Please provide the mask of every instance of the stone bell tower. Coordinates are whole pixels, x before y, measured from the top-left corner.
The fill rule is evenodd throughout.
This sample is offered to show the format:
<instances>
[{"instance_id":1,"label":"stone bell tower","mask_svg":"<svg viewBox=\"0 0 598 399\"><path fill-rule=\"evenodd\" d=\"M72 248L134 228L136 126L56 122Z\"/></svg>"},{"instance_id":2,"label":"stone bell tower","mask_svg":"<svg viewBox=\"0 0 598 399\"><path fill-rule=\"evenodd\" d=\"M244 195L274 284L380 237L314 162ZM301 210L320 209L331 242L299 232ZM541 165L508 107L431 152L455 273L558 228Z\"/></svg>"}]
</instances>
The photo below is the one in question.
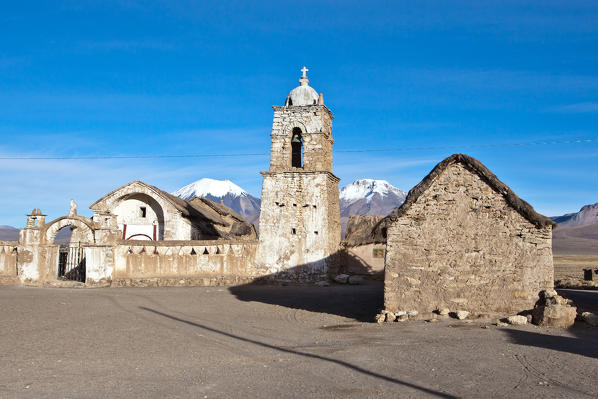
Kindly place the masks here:
<instances>
[{"instance_id":1,"label":"stone bell tower","mask_svg":"<svg viewBox=\"0 0 598 399\"><path fill-rule=\"evenodd\" d=\"M271 154L269 171L261 173L263 177L261 210L259 222L259 244L257 260L259 265L267 269L268 273L296 279L312 279L324 276L335 263L334 259L340 243L340 217L338 184L340 179L332 173L332 112L323 104L323 96L310 87L306 73L308 69L303 67L299 86L292 90L287 97L284 106L273 106L274 116L271 137Z\"/></svg>"}]
</instances>

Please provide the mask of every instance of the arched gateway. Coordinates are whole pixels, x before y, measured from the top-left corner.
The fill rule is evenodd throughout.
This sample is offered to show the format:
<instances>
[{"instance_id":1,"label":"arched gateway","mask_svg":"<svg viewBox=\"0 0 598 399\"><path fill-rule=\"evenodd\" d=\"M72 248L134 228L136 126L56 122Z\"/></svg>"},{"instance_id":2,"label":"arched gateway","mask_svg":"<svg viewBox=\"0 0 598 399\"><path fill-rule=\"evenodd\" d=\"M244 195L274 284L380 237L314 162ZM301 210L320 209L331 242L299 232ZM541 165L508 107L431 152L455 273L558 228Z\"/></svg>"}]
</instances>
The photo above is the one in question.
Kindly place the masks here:
<instances>
[{"instance_id":1,"label":"arched gateway","mask_svg":"<svg viewBox=\"0 0 598 399\"><path fill-rule=\"evenodd\" d=\"M43 227L41 233L42 242L48 245L58 245L58 255L56 261L56 276L60 279L72 280L85 282L86 274L86 268L85 247L91 245L95 244L95 227L92 220L81 216L73 215L69 215L54 220ZM71 236L63 240L57 240L58 232L66 228L70 228L71 232Z\"/></svg>"}]
</instances>

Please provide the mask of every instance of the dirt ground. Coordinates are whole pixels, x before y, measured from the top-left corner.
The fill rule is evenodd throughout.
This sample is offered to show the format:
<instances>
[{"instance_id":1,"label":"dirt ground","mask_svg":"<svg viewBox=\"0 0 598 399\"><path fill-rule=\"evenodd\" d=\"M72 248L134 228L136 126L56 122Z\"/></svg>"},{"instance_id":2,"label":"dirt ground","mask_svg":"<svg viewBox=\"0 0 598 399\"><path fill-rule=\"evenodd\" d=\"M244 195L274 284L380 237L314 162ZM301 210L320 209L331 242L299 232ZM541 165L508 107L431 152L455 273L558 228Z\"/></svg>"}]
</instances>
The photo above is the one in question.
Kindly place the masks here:
<instances>
[{"instance_id":1,"label":"dirt ground","mask_svg":"<svg viewBox=\"0 0 598 399\"><path fill-rule=\"evenodd\" d=\"M434 323L419 321L378 325L370 321L382 303L382 285L360 286L298 287L248 286L244 287L59 289L55 288L0 287L0 398L41 398L133 397L154 398L194 397L200 398L413 397L523 398L598 397L598 328L579 323L569 330L553 330L531 326L515 327L488 327L486 322L446 320ZM598 291L569 292L586 306L597 308Z\"/></svg>"}]
</instances>

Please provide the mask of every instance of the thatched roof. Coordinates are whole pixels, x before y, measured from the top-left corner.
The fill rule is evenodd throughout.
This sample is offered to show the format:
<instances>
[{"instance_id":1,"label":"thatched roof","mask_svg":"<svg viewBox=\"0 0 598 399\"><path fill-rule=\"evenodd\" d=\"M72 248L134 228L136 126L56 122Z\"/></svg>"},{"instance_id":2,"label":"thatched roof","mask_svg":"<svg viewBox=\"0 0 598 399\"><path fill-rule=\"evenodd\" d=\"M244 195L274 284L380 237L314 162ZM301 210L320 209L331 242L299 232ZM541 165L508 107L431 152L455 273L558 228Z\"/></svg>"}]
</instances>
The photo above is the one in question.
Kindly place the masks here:
<instances>
[{"instance_id":1,"label":"thatched roof","mask_svg":"<svg viewBox=\"0 0 598 399\"><path fill-rule=\"evenodd\" d=\"M471 157L464 154L453 154L435 166L431 172L418 184L410 190L403 204L377 223L371 230L368 237L362 232L356 236L357 238L353 240L351 246L362 245L370 243L381 243L386 242L386 230L391 223L404 215L407 211L432 184L436 178L440 175L451 165L457 163L464 165L467 169L476 174L498 193L502 195L510 206L538 228L549 226L554 228L558 225L550 219L536 212L530 204L520 198L505 184L501 181L486 167L479 161Z\"/></svg>"},{"instance_id":2,"label":"thatched roof","mask_svg":"<svg viewBox=\"0 0 598 399\"><path fill-rule=\"evenodd\" d=\"M433 169L420 183L410 190L403 205L392 212L385 218L389 221L394 221L403 215L433 183L435 179L445 171L452 164L459 163L463 165L472 172L476 174L498 193L502 195L510 206L524 217L531 223L538 227L544 227L549 226L556 227L556 223L550 219L536 212L530 204L520 198L505 184L501 181L486 167L479 161L471 157L464 154L453 154L438 164Z\"/></svg>"},{"instance_id":3,"label":"thatched roof","mask_svg":"<svg viewBox=\"0 0 598 399\"><path fill-rule=\"evenodd\" d=\"M383 232L379 229L374 231L374 229L384 217L383 216L363 215L353 215L348 218L346 234L343 243L347 246L351 247L375 243L386 243L386 236L381 234Z\"/></svg>"}]
</instances>

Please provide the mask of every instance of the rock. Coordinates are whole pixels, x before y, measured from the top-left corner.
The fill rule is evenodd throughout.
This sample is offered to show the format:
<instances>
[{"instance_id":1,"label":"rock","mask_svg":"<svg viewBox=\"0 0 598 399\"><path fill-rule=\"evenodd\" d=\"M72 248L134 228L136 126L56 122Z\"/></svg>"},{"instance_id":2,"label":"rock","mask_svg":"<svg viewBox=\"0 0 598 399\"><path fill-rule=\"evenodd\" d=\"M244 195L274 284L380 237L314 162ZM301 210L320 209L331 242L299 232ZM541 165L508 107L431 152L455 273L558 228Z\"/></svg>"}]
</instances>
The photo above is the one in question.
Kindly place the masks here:
<instances>
[{"instance_id":1,"label":"rock","mask_svg":"<svg viewBox=\"0 0 598 399\"><path fill-rule=\"evenodd\" d=\"M408 320L408 318L407 314L402 314L404 315L400 315L397 319L398 322L403 322Z\"/></svg>"},{"instance_id":2,"label":"rock","mask_svg":"<svg viewBox=\"0 0 598 399\"><path fill-rule=\"evenodd\" d=\"M364 279L362 278L364 277L352 275L354 276L350 276L347 281L351 285L360 285L364 283Z\"/></svg>"},{"instance_id":3,"label":"rock","mask_svg":"<svg viewBox=\"0 0 598 399\"><path fill-rule=\"evenodd\" d=\"M394 322L396 319L396 317L394 313L392 312L387 312L385 321L388 322Z\"/></svg>"},{"instance_id":4,"label":"rock","mask_svg":"<svg viewBox=\"0 0 598 399\"><path fill-rule=\"evenodd\" d=\"M414 317L418 315L419 314L418 311L414 310L409 310L411 311L407 311L407 315L410 317Z\"/></svg>"},{"instance_id":5,"label":"rock","mask_svg":"<svg viewBox=\"0 0 598 399\"><path fill-rule=\"evenodd\" d=\"M441 309L437 309L436 313L442 316L448 316L450 314L450 310L447 308L443 308Z\"/></svg>"},{"instance_id":6,"label":"rock","mask_svg":"<svg viewBox=\"0 0 598 399\"><path fill-rule=\"evenodd\" d=\"M338 283L345 284L348 282L349 276L350 275L344 274L340 274L334 277L334 281Z\"/></svg>"},{"instance_id":7,"label":"rock","mask_svg":"<svg viewBox=\"0 0 598 399\"><path fill-rule=\"evenodd\" d=\"M532 312L533 319L533 323L540 326L567 328L573 325L577 316L576 307L570 306L573 302L558 295L555 290L549 289L550 290L540 291L539 298Z\"/></svg>"},{"instance_id":8,"label":"rock","mask_svg":"<svg viewBox=\"0 0 598 399\"><path fill-rule=\"evenodd\" d=\"M470 313L467 311L461 310L457 310L455 313L456 318L460 320L466 319L469 315Z\"/></svg>"},{"instance_id":9,"label":"rock","mask_svg":"<svg viewBox=\"0 0 598 399\"><path fill-rule=\"evenodd\" d=\"M513 325L523 325L527 324L527 317L519 315L515 315L513 316L509 316L507 319L507 323Z\"/></svg>"},{"instance_id":10,"label":"rock","mask_svg":"<svg viewBox=\"0 0 598 399\"><path fill-rule=\"evenodd\" d=\"M581 315L582 320L587 323L593 326L598 326L598 315L596 315L590 312L583 312Z\"/></svg>"},{"instance_id":11,"label":"rock","mask_svg":"<svg viewBox=\"0 0 598 399\"><path fill-rule=\"evenodd\" d=\"M381 323L385 322L386 316L386 314L382 313L376 315L376 319L377 323Z\"/></svg>"},{"instance_id":12,"label":"rock","mask_svg":"<svg viewBox=\"0 0 598 399\"><path fill-rule=\"evenodd\" d=\"M527 314L526 317L528 323L531 324L533 320L533 318L532 314Z\"/></svg>"},{"instance_id":13,"label":"rock","mask_svg":"<svg viewBox=\"0 0 598 399\"><path fill-rule=\"evenodd\" d=\"M503 327L508 326L508 324L503 322L502 322L498 321L500 322L495 323L496 326Z\"/></svg>"},{"instance_id":14,"label":"rock","mask_svg":"<svg viewBox=\"0 0 598 399\"><path fill-rule=\"evenodd\" d=\"M330 285L328 281L319 281L315 283L316 286L325 287L329 286Z\"/></svg>"},{"instance_id":15,"label":"rock","mask_svg":"<svg viewBox=\"0 0 598 399\"><path fill-rule=\"evenodd\" d=\"M395 313L397 317L405 315L407 315L407 312L405 311L397 311L399 312L395 312Z\"/></svg>"}]
</instances>

